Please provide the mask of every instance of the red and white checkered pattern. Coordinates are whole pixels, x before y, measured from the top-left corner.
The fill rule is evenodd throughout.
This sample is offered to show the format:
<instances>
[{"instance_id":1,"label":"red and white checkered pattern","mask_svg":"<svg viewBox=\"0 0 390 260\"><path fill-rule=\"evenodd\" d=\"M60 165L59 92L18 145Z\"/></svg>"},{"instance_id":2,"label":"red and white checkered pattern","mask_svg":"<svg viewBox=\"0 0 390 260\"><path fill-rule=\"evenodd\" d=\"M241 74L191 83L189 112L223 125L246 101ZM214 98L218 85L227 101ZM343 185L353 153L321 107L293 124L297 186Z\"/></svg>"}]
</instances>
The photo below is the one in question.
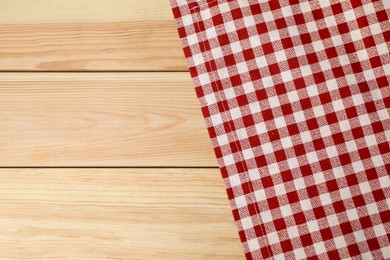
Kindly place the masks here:
<instances>
[{"instance_id":1,"label":"red and white checkered pattern","mask_svg":"<svg viewBox=\"0 0 390 260\"><path fill-rule=\"evenodd\" d=\"M390 0L170 0L195 87L215 150L247 259L390 259L390 87Z\"/></svg>"}]
</instances>

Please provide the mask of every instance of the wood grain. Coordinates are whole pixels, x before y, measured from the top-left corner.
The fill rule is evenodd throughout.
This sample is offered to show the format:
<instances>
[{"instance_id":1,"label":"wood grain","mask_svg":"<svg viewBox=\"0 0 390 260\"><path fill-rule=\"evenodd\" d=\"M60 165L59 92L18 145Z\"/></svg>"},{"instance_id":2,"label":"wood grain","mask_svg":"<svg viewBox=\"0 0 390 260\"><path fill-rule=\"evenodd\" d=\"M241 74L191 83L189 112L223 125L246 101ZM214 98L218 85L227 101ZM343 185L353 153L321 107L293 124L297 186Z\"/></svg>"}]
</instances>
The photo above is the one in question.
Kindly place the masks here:
<instances>
[{"instance_id":1,"label":"wood grain","mask_svg":"<svg viewBox=\"0 0 390 260\"><path fill-rule=\"evenodd\" d=\"M131 166L213 167L217 165L197 99L188 73L174 72L170 73L0 73L0 166Z\"/></svg>"},{"instance_id":2,"label":"wood grain","mask_svg":"<svg viewBox=\"0 0 390 260\"><path fill-rule=\"evenodd\" d=\"M201 259L244 259L224 187L218 169L197 167L217 167L216 161L189 75L187 69L168 0L82 0L0 0L0 231L0 259ZM49 167L41 169L1 168L2 167ZM74 167L54 169L50 167Z\"/></svg>"},{"instance_id":3,"label":"wood grain","mask_svg":"<svg viewBox=\"0 0 390 260\"><path fill-rule=\"evenodd\" d=\"M120 71L134 71L145 70L149 71L166 70L187 70L171 9L167 0L117 0L113 1L97 0L66 0L1 0L0 5L0 71Z\"/></svg>"},{"instance_id":4,"label":"wood grain","mask_svg":"<svg viewBox=\"0 0 390 260\"><path fill-rule=\"evenodd\" d=\"M214 169L35 169L0 169L0 205L1 209L0 220L0 259L46 259L50 258L61 259L243 259L241 247L223 186L219 171Z\"/></svg>"}]
</instances>

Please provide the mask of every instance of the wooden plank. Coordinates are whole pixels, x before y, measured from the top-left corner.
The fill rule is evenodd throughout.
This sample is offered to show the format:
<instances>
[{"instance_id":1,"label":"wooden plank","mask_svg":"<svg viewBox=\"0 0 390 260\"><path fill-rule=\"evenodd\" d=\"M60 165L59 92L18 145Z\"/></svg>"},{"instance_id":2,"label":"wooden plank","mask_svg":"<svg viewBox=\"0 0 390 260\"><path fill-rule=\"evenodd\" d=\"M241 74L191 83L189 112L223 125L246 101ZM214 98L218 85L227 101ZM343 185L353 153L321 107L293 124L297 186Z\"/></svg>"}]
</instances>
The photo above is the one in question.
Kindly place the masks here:
<instances>
[{"instance_id":1,"label":"wooden plank","mask_svg":"<svg viewBox=\"0 0 390 260\"><path fill-rule=\"evenodd\" d=\"M197 99L188 73L174 72L170 73L0 73L0 166L152 166L185 166L208 167L217 165Z\"/></svg>"},{"instance_id":2,"label":"wooden plank","mask_svg":"<svg viewBox=\"0 0 390 260\"><path fill-rule=\"evenodd\" d=\"M237 233L219 171L215 169L0 169L0 205L1 209L0 220L0 259L8 259L149 259L244 259Z\"/></svg>"},{"instance_id":3,"label":"wooden plank","mask_svg":"<svg viewBox=\"0 0 390 260\"><path fill-rule=\"evenodd\" d=\"M65 1L57 0L1 0L0 5L0 71L33 71L38 70L61 71L102 71L107 70L114 71L147 70L187 70L170 6L168 0L117 0L113 1L97 0L69 0Z\"/></svg>"}]
</instances>

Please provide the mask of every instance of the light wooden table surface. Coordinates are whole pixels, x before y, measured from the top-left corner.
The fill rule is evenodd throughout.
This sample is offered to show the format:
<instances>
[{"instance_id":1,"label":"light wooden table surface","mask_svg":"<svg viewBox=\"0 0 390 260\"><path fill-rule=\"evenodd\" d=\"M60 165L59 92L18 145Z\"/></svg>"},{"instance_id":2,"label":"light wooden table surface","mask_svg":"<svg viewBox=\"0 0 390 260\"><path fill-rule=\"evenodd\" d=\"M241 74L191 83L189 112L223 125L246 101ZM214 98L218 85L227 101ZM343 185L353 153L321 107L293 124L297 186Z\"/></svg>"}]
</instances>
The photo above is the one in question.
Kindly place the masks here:
<instances>
[{"instance_id":1,"label":"light wooden table surface","mask_svg":"<svg viewBox=\"0 0 390 260\"><path fill-rule=\"evenodd\" d=\"M0 259L243 259L243 254L220 175L179 42L168 0L66 0L0 0Z\"/></svg>"}]
</instances>

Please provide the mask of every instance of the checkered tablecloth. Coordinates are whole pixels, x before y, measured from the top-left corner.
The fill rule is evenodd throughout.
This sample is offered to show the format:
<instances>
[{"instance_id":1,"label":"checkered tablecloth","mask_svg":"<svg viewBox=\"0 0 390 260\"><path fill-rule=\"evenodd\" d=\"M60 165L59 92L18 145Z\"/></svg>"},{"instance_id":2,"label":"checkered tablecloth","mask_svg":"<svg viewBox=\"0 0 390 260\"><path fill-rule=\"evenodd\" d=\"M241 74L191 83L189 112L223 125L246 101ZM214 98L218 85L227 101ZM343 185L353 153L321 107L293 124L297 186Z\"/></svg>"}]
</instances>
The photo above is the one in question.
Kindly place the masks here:
<instances>
[{"instance_id":1,"label":"checkered tablecloth","mask_svg":"<svg viewBox=\"0 0 390 260\"><path fill-rule=\"evenodd\" d=\"M235 220L247 259L390 259L390 115L390 21L390 0L171 0L172 9L176 19L179 33L201 107L220 167Z\"/></svg>"}]
</instances>

